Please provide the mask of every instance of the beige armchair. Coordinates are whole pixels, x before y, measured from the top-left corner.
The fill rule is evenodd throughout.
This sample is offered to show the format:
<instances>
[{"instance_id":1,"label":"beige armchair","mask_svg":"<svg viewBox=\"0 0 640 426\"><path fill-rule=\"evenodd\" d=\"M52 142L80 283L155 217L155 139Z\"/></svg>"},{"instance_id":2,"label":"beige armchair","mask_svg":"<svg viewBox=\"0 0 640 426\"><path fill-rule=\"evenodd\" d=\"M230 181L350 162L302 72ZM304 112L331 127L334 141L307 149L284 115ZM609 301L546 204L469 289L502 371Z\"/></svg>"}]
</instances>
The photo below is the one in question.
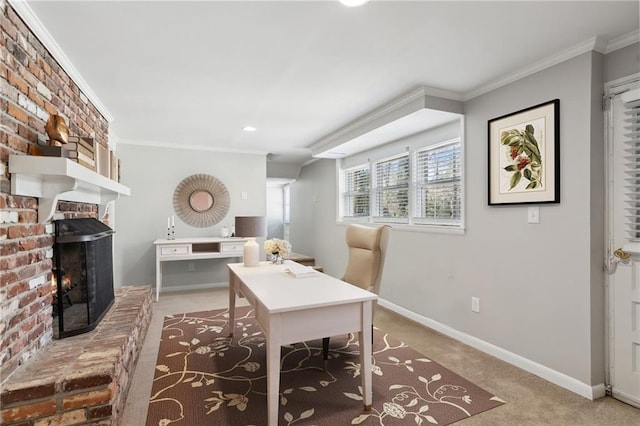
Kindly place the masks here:
<instances>
[{"instance_id":1,"label":"beige armchair","mask_svg":"<svg viewBox=\"0 0 640 426\"><path fill-rule=\"evenodd\" d=\"M385 260L387 244L388 244L390 226L385 225L373 227L356 224L352 224L347 227L346 234L346 241L349 252L349 258L347 267L342 280L372 292L378 294ZM330 338L326 337L322 341L323 349L323 359L327 361Z\"/></svg>"}]
</instances>

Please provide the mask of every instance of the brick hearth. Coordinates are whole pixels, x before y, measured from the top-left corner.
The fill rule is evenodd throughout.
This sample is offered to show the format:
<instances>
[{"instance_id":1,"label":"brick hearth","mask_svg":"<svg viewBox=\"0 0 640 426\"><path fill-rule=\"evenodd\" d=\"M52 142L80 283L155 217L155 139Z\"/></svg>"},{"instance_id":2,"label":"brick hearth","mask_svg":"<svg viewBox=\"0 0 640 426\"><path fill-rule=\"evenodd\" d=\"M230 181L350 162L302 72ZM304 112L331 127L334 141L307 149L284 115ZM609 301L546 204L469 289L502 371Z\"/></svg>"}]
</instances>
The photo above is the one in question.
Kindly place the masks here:
<instances>
[{"instance_id":1,"label":"brick hearth","mask_svg":"<svg viewBox=\"0 0 640 426\"><path fill-rule=\"evenodd\" d=\"M152 293L150 287L123 287L115 289L115 302L98 326L93 331L80 335L53 341L43 349L27 364L18 369L3 385L0 395L0 425L36 426L53 425L118 425L123 412L126 396L135 367L151 318L152 310Z\"/></svg>"}]
</instances>

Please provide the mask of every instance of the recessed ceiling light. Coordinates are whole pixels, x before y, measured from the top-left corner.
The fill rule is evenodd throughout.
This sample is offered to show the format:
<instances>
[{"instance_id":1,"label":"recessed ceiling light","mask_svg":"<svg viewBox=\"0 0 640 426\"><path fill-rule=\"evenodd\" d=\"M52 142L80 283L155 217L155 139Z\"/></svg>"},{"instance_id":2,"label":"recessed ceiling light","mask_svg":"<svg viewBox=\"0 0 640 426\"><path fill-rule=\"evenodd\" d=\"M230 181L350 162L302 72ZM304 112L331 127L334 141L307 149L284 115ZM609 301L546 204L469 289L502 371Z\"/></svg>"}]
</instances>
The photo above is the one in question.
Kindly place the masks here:
<instances>
[{"instance_id":1,"label":"recessed ceiling light","mask_svg":"<svg viewBox=\"0 0 640 426\"><path fill-rule=\"evenodd\" d=\"M241 129L244 131L249 132L255 132L257 129L255 127L251 126L245 126Z\"/></svg>"},{"instance_id":2,"label":"recessed ceiling light","mask_svg":"<svg viewBox=\"0 0 640 426\"><path fill-rule=\"evenodd\" d=\"M370 0L339 0L342 4L348 7L357 7L363 5L369 1Z\"/></svg>"}]
</instances>

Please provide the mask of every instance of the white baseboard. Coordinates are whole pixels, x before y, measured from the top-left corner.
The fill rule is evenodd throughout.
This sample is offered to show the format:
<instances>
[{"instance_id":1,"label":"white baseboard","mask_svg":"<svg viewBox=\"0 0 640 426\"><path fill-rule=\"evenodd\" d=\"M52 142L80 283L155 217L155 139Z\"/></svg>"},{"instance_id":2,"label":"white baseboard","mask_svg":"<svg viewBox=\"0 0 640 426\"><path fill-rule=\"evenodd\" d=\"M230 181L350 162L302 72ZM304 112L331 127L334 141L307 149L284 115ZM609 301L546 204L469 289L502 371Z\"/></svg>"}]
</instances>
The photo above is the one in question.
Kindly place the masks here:
<instances>
[{"instance_id":1,"label":"white baseboard","mask_svg":"<svg viewBox=\"0 0 640 426\"><path fill-rule=\"evenodd\" d=\"M161 293L170 292L188 291L195 290L199 290L213 288L217 288L228 287L228 282L219 282L217 283L207 283L187 285L162 286Z\"/></svg>"},{"instance_id":2,"label":"white baseboard","mask_svg":"<svg viewBox=\"0 0 640 426\"><path fill-rule=\"evenodd\" d=\"M418 314L384 299L378 299L377 303L382 307L394 312L415 322L437 331L463 343L540 377L550 382L573 392L590 400L594 400L605 396L605 387L604 383L593 385L586 384L574 378L499 347Z\"/></svg>"}]
</instances>

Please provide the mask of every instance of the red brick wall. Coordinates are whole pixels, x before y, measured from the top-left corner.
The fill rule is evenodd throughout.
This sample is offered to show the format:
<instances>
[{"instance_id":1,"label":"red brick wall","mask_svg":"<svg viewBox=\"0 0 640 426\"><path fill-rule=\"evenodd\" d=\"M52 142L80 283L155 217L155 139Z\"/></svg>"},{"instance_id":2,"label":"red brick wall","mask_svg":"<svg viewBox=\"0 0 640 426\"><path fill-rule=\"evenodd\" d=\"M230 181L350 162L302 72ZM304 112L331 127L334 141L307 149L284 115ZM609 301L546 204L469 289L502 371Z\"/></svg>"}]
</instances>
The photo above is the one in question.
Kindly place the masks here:
<instances>
[{"instance_id":1,"label":"red brick wall","mask_svg":"<svg viewBox=\"0 0 640 426\"><path fill-rule=\"evenodd\" d=\"M23 22L6 0L0 0L0 273L0 383L50 341L52 334L51 286L52 252L52 235L47 233L45 225L37 223L38 199L11 195L8 159L11 154L27 155L29 145L48 140L43 126L50 114L57 112L65 117L72 135L93 136L96 142L108 146L108 123ZM78 203L60 202L57 208L56 218L97 217L97 206Z\"/></svg>"}]
</instances>

